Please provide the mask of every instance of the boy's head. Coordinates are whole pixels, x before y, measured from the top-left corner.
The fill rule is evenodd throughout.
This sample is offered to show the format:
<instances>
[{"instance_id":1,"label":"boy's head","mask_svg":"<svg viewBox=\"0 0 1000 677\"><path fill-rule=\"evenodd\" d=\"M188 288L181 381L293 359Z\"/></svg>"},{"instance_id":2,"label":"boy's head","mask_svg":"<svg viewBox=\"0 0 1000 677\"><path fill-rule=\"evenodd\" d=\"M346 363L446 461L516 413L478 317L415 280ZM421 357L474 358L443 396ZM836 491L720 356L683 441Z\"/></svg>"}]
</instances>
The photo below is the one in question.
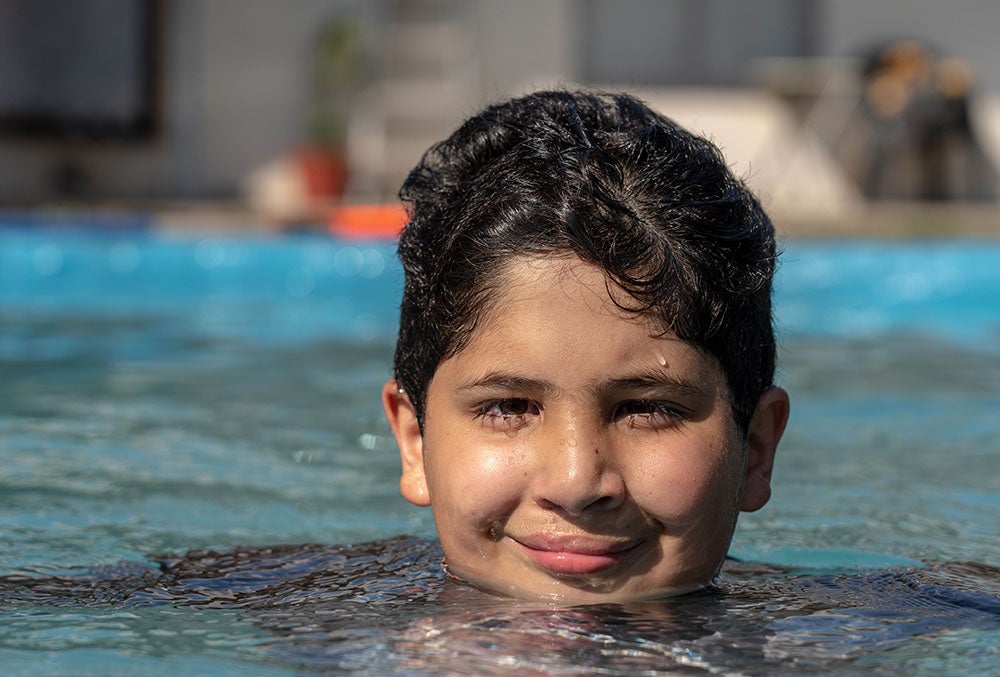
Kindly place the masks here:
<instances>
[{"instance_id":1,"label":"boy's head","mask_svg":"<svg viewBox=\"0 0 1000 677\"><path fill-rule=\"evenodd\" d=\"M776 346L771 325L771 280L776 259L772 225L753 195L732 175L718 149L628 96L570 92L540 92L492 107L467 121L453 136L430 149L403 185L401 193L411 218L398 245L406 276L395 365L396 381L405 389L422 422L427 387L441 361L462 348L501 287L497 273L514 256L570 252L606 271L611 281L626 291L628 308L656 317L664 327L716 357L728 379L736 421L745 429L761 392L772 383Z\"/></svg>"},{"instance_id":2,"label":"boy's head","mask_svg":"<svg viewBox=\"0 0 1000 677\"><path fill-rule=\"evenodd\" d=\"M516 594L601 599L646 595L708 582L722 561L739 509L757 509L767 500L771 460L787 414L787 397L772 385L775 357L770 298L775 259L774 229L753 196L728 169L718 149L627 96L574 92L541 92L491 107L427 152L400 190L411 216L398 245L406 276L393 381L383 397L404 458L403 492L413 503L432 505L449 565L461 576ZM594 499L570 498L570 488Z\"/></svg>"}]
</instances>

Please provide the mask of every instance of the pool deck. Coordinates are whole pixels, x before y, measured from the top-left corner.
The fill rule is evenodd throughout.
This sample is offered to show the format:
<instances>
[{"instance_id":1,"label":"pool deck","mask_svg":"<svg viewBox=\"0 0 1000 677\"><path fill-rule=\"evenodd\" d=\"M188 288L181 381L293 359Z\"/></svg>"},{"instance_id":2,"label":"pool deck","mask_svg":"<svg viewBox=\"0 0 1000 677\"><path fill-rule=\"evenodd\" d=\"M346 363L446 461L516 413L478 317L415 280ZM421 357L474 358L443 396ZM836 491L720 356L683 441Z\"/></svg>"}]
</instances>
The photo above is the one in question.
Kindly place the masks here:
<instances>
[{"instance_id":1,"label":"pool deck","mask_svg":"<svg viewBox=\"0 0 1000 677\"><path fill-rule=\"evenodd\" d=\"M823 239L870 238L906 239L912 238L1000 238L1000 205L961 203L905 203L867 203L829 218L817 217L815 213L801 214L770 211L780 236L785 238ZM113 229L134 226L174 234L233 234L238 233L275 234L291 230L324 232L329 227L319 221L292 225L266 220L238 202L196 202L198 203L77 205L10 209L0 208L0 227L25 223L46 224L54 223L68 227L79 225Z\"/></svg>"},{"instance_id":2,"label":"pool deck","mask_svg":"<svg viewBox=\"0 0 1000 677\"><path fill-rule=\"evenodd\" d=\"M1000 205L989 203L947 203L887 202L864 204L853 209L848 213L825 219L809 215L783 214L777 211L771 214L779 233L785 238L883 238L896 239L919 238L1000 238Z\"/></svg>"}]
</instances>

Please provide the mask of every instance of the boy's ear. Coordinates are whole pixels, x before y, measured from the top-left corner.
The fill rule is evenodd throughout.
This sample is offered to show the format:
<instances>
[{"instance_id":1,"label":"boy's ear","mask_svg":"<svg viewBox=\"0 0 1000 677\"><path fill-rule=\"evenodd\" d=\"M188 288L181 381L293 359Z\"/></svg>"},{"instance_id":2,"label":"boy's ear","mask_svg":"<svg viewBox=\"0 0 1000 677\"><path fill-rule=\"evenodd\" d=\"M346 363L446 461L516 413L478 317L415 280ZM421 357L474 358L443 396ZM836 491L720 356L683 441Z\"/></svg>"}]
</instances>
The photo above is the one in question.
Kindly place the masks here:
<instances>
[{"instance_id":1,"label":"boy's ear","mask_svg":"<svg viewBox=\"0 0 1000 677\"><path fill-rule=\"evenodd\" d=\"M741 500L741 511L754 511L763 507L769 501L771 494L770 484L776 450L789 416L789 399L787 393L781 388L771 387L761 395L750 424L747 435L747 463L745 480Z\"/></svg>"},{"instance_id":2,"label":"boy's ear","mask_svg":"<svg viewBox=\"0 0 1000 677\"><path fill-rule=\"evenodd\" d=\"M430 498L424 471L422 437L416 413L406 393L401 390L395 380L388 380L382 391L382 401L386 417L396 439L401 457L402 469L400 481L400 492L405 499L417 506L430 506Z\"/></svg>"}]
</instances>

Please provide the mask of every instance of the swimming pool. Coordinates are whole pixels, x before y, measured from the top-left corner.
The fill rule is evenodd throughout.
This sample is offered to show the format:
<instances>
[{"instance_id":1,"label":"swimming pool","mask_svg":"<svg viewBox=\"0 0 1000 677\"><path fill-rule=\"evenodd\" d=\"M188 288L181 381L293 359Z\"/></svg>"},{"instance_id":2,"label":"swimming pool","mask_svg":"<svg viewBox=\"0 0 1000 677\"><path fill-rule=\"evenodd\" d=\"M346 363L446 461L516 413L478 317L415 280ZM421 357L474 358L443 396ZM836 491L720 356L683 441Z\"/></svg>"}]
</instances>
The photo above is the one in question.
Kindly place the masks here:
<instances>
[{"instance_id":1,"label":"swimming pool","mask_svg":"<svg viewBox=\"0 0 1000 677\"><path fill-rule=\"evenodd\" d=\"M432 537L431 515L405 504L397 493L398 460L378 402L378 389L389 374L401 274L390 244L343 242L320 236L204 236L7 228L0 235L0 574L48 574L194 549L287 543L350 543L406 533ZM779 380L792 393L793 415L776 467L774 499L763 511L742 517L732 554L815 576L915 564L928 560L1000 564L1000 242L787 242L776 295L781 365ZM0 619L0 654L7 674L218 673L282 674L309 666L352 666L267 653L276 631L225 609L50 608L38 604ZM849 673L904 664L919 672L995 668L999 633L996 623L945 628L862 661L847 650L805 653L796 670ZM706 662L689 645L660 642L660 655L694 670L755 673L754 663ZM383 638L355 636L359 668L385 647ZM612 633L601 650L635 654L639 649ZM573 661L533 667L572 673ZM526 643L521 667L531 667L532 642ZM586 635L595 641L613 622ZM433 627L419 641L433 641Z\"/></svg>"}]
</instances>

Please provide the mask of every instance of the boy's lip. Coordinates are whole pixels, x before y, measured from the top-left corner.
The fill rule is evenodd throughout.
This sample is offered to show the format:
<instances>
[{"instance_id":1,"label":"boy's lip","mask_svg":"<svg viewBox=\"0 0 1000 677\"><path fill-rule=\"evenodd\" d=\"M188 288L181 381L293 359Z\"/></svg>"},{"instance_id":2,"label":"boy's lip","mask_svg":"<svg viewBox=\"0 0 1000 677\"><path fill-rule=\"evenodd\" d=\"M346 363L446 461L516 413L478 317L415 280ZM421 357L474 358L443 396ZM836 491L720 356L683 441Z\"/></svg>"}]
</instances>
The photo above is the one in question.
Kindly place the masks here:
<instances>
[{"instance_id":1,"label":"boy's lip","mask_svg":"<svg viewBox=\"0 0 1000 677\"><path fill-rule=\"evenodd\" d=\"M508 536L528 558L554 574L565 575L578 575L598 573L614 566L624 559L641 544L641 540L612 540L589 537L549 534L537 534L523 537Z\"/></svg>"}]
</instances>

